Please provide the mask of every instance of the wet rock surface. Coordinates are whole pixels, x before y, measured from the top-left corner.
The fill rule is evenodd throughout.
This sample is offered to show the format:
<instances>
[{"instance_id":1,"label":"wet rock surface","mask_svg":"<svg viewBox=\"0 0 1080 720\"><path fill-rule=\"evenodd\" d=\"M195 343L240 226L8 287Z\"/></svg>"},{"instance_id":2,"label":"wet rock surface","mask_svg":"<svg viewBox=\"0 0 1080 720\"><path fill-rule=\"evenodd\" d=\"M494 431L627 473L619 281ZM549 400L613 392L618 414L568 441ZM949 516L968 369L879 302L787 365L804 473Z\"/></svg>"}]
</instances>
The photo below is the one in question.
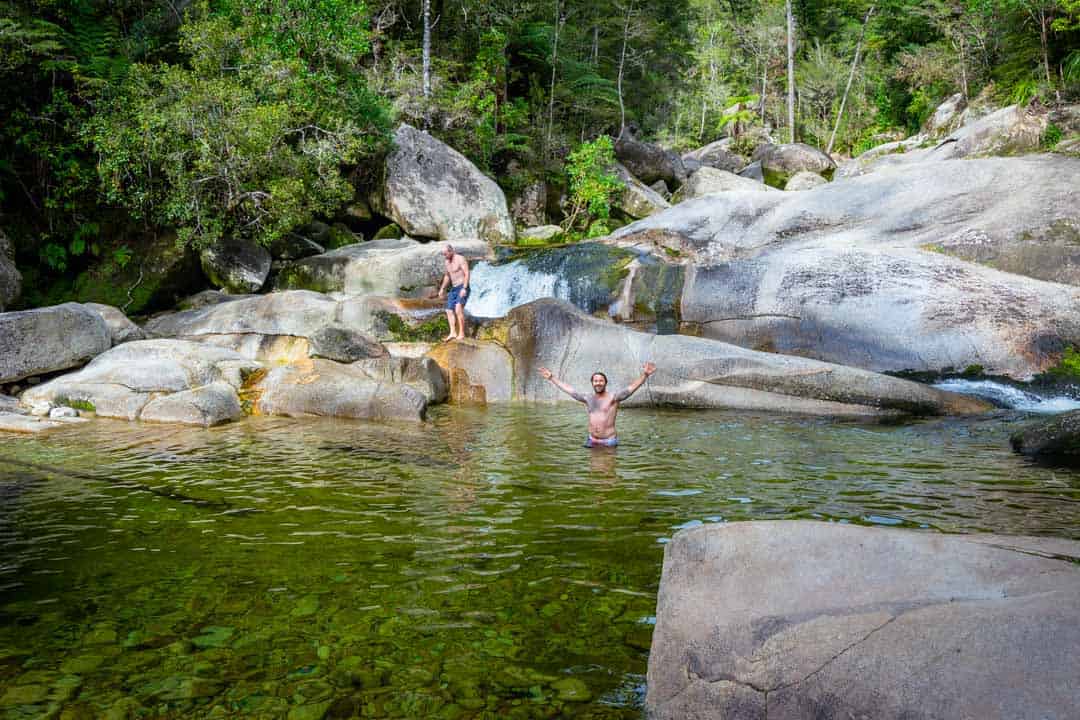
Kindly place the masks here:
<instances>
[{"instance_id":1,"label":"wet rock surface","mask_svg":"<svg viewBox=\"0 0 1080 720\"><path fill-rule=\"evenodd\" d=\"M885 719L947 717L1069 717L1080 704L1080 689L1073 680L1080 671L1073 649L1080 640L1080 543L1066 540L986 535L956 536L802 521L741 523L692 529L677 534L666 547L649 668L646 712L651 719L752 717L769 718L869 717Z\"/></svg>"},{"instance_id":2,"label":"wet rock surface","mask_svg":"<svg viewBox=\"0 0 1080 720\"><path fill-rule=\"evenodd\" d=\"M1053 417L1040 419L1029 424L1012 435L1010 439L1013 449L1017 452L1028 456L1060 462L1080 467L1080 411L1071 411Z\"/></svg>"}]
</instances>

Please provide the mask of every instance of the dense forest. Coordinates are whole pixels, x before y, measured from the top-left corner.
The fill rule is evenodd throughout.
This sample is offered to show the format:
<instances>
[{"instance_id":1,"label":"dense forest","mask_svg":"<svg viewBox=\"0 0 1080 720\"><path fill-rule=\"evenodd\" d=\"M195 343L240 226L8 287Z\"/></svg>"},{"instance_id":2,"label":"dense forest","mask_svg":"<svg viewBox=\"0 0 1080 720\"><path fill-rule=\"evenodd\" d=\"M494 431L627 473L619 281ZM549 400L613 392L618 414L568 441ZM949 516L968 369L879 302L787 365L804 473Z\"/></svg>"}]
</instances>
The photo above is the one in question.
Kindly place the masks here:
<instances>
[{"instance_id":1,"label":"dense forest","mask_svg":"<svg viewBox=\"0 0 1080 720\"><path fill-rule=\"evenodd\" d=\"M0 3L0 78L1 83L0 224L17 249L25 307L72 298L120 302L132 296L123 272L147 249L144 238L167 236L178 249L203 246L230 235L270 244L316 218L332 222L371 185L398 121L422 127L457 149L497 180L511 198L537 180L571 185L606 157L611 143L594 141L630 132L679 151L698 147L723 135L768 131L778 141L796 139L845 156L916 131L939 102L955 93L993 103L1051 104L1072 101L1080 92L1080 0L678 0L656 4L638 0L214 0L19 0Z\"/></svg>"}]
</instances>

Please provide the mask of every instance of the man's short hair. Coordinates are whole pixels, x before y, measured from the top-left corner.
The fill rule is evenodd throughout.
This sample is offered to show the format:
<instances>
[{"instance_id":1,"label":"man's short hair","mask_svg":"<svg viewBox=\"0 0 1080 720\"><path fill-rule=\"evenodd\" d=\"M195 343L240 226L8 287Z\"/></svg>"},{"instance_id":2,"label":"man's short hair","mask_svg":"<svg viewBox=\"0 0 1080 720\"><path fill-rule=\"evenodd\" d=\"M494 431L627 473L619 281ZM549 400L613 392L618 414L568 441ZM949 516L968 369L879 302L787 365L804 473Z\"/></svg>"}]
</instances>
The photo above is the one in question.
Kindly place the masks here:
<instances>
[{"instance_id":1,"label":"man's short hair","mask_svg":"<svg viewBox=\"0 0 1080 720\"><path fill-rule=\"evenodd\" d=\"M444 246L444 252L448 250L452 253L454 252L454 248L453 248L452 244L448 243Z\"/></svg>"},{"instance_id":2,"label":"man's short hair","mask_svg":"<svg viewBox=\"0 0 1080 720\"><path fill-rule=\"evenodd\" d=\"M590 377L590 383L594 377L598 375L600 375L604 380L605 384L609 383L608 382L608 379L606 375L602 372L598 371L593 373Z\"/></svg>"}]
</instances>

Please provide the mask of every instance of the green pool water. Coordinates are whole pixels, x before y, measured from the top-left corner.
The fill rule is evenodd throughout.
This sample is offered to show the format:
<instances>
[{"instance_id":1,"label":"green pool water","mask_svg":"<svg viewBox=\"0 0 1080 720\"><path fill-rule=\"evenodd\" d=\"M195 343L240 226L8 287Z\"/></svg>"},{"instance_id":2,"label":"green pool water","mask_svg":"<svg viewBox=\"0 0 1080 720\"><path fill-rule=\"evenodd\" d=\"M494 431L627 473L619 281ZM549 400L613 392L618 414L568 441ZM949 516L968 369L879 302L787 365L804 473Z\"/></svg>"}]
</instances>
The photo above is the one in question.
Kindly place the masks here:
<instances>
[{"instance_id":1,"label":"green pool water","mask_svg":"<svg viewBox=\"0 0 1080 720\"><path fill-rule=\"evenodd\" d=\"M423 426L258 418L209 430L96 421L35 438L3 436L0 446L0 718L483 718L641 718L646 670L664 543L683 526L754 519L810 518L947 532L994 532L1080 538L1080 473L1035 465L1009 452L1006 438L1021 419L1015 414L883 426L713 412L624 411L619 422L624 445L615 451L583 449L584 416L576 406L540 406L486 409L438 408Z\"/></svg>"}]
</instances>

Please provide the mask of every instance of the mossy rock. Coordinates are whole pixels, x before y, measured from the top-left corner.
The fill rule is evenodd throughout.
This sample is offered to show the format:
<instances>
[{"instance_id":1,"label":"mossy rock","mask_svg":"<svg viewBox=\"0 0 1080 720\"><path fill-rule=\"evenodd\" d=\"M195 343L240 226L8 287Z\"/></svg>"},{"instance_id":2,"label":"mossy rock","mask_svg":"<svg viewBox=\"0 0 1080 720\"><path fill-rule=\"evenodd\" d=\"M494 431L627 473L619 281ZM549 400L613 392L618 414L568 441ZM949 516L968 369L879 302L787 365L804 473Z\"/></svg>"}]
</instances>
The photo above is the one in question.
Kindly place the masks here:
<instances>
[{"instance_id":1,"label":"mossy rock","mask_svg":"<svg viewBox=\"0 0 1080 720\"><path fill-rule=\"evenodd\" d=\"M398 239L404 236L404 234L400 227L396 223L391 223L379 229L373 237L373 240L390 239Z\"/></svg>"},{"instance_id":2,"label":"mossy rock","mask_svg":"<svg viewBox=\"0 0 1080 720\"><path fill-rule=\"evenodd\" d=\"M327 250L331 250L355 244L364 240L361 234L355 233L342 223L334 223L329 229L325 237L325 241L324 246Z\"/></svg>"},{"instance_id":3,"label":"mossy rock","mask_svg":"<svg viewBox=\"0 0 1080 720\"><path fill-rule=\"evenodd\" d=\"M449 333L449 325L444 312L427 320L413 324L392 313L379 313L379 317L386 325L389 334L394 342L436 342L446 337Z\"/></svg>"},{"instance_id":4,"label":"mossy rock","mask_svg":"<svg viewBox=\"0 0 1080 720\"><path fill-rule=\"evenodd\" d=\"M301 262L285 264L279 269L273 283L274 290L308 290L321 293L337 292L341 290L340 284L332 275L313 265Z\"/></svg>"}]
</instances>

